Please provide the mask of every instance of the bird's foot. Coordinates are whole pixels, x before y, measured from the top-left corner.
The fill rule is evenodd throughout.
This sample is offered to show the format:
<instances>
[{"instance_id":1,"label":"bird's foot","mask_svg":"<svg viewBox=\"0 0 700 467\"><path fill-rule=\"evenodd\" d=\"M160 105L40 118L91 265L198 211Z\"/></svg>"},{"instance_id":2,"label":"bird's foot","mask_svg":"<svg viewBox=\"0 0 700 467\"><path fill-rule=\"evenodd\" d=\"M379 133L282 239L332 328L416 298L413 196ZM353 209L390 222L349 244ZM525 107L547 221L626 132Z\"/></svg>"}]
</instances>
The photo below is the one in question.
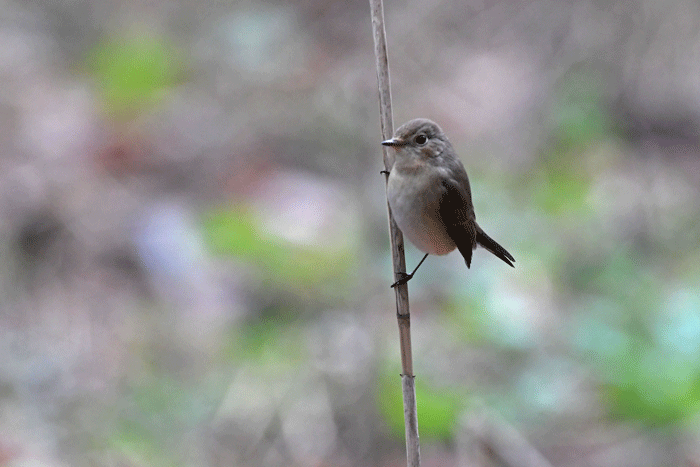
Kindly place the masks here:
<instances>
[{"instance_id":1,"label":"bird's foot","mask_svg":"<svg viewBox=\"0 0 700 467\"><path fill-rule=\"evenodd\" d=\"M398 272L397 274L402 277L400 279L391 285L391 288L394 288L400 285L406 284L413 276L413 274L409 274L404 272Z\"/></svg>"}]
</instances>

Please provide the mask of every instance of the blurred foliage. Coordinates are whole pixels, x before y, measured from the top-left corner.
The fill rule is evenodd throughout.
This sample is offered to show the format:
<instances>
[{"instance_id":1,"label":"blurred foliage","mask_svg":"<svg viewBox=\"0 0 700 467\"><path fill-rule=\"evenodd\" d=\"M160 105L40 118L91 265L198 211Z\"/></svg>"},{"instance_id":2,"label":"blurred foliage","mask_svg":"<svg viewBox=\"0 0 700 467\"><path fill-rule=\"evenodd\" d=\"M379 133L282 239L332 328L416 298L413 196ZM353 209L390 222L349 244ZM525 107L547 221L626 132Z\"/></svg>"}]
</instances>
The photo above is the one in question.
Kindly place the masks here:
<instances>
[{"instance_id":1,"label":"blurred foliage","mask_svg":"<svg viewBox=\"0 0 700 467\"><path fill-rule=\"evenodd\" d=\"M440 440L447 441L452 440L457 424L457 418L469 401L468 396L463 389L459 391L450 388L438 387L420 378L416 378L415 385L419 428L421 440ZM400 378L392 371L387 368L377 381L376 396L376 401L384 421L393 435L400 439L404 439L405 433L404 416L402 391Z\"/></svg>"},{"instance_id":2,"label":"blurred foliage","mask_svg":"<svg viewBox=\"0 0 700 467\"><path fill-rule=\"evenodd\" d=\"M590 64L570 69L560 80L555 88L553 106L551 110L552 128L552 134L556 151L561 154L573 149L587 146L599 139L607 137L611 128L608 109L606 108L604 78L601 71L594 68Z\"/></svg>"},{"instance_id":3,"label":"blurred foliage","mask_svg":"<svg viewBox=\"0 0 700 467\"><path fill-rule=\"evenodd\" d=\"M489 334L489 329L493 327L493 323L484 309L480 305L486 297L484 293L474 292L474 293L460 295L453 300L446 301L442 306L446 319L446 327L458 333L464 342L479 344L486 344L492 341L493 337Z\"/></svg>"},{"instance_id":4,"label":"blurred foliage","mask_svg":"<svg viewBox=\"0 0 700 467\"><path fill-rule=\"evenodd\" d=\"M181 465L181 458L188 454L179 444L181 434L192 430L210 418L225 389L226 380L213 381L210 376L202 381L187 382L175 379L161 369L154 371L123 387L125 396L113 410L116 411L113 430L106 441L112 451L116 452L133 465L145 465L166 466Z\"/></svg>"},{"instance_id":5,"label":"blurred foliage","mask_svg":"<svg viewBox=\"0 0 700 467\"><path fill-rule=\"evenodd\" d=\"M545 212L552 215L557 215L583 211L586 207L586 200L585 196L588 192L590 185L585 175L564 168L550 169L546 168L532 176L531 183L533 187L533 202Z\"/></svg>"},{"instance_id":6,"label":"blurred foliage","mask_svg":"<svg viewBox=\"0 0 700 467\"><path fill-rule=\"evenodd\" d=\"M304 358L302 332L297 321L290 317L277 316L273 317L268 316L265 320L252 322L232 329L227 340L228 343L222 354L226 362L246 362L258 365L281 366L292 366Z\"/></svg>"},{"instance_id":7,"label":"blurred foliage","mask_svg":"<svg viewBox=\"0 0 700 467\"><path fill-rule=\"evenodd\" d=\"M171 450L164 446L161 438L155 435L165 435L169 432L162 432L150 424L143 421L137 421L126 418L120 418L118 429L110 441L111 447L115 450L132 465L150 465L158 467L174 466L180 464L171 457Z\"/></svg>"},{"instance_id":8,"label":"blurred foliage","mask_svg":"<svg viewBox=\"0 0 700 467\"><path fill-rule=\"evenodd\" d=\"M235 256L246 260L258 266L265 282L301 296L324 293L328 296L340 297L348 289L344 287L339 289L335 286L348 279L356 264L357 259L347 247L327 248L294 244L269 233L260 223L252 210L245 206L240 205L229 208L213 209L204 215L204 230L207 243L215 253Z\"/></svg>"},{"instance_id":9,"label":"blurred foliage","mask_svg":"<svg viewBox=\"0 0 700 467\"><path fill-rule=\"evenodd\" d=\"M556 87L550 112L551 130L547 143L542 151L542 163L538 170L528 174L528 183L533 189L533 205L552 215L561 215L573 212L580 212L586 209L586 195L589 191L591 178L596 174L589 174L585 166L585 159L580 158L581 152L597 141L608 137L610 128L604 97L603 79L600 73L592 70L573 69L563 76Z\"/></svg>"},{"instance_id":10,"label":"blurred foliage","mask_svg":"<svg viewBox=\"0 0 700 467\"><path fill-rule=\"evenodd\" d=\"M620 306L620 302L608 297L591 300L580 319L573 341L576 347L589 356L589 362L600 372L604 396L612 415L618 418L641 421L652 426L665 425L695 416L700 408L700 319L700 298L687 290L673 292L666 305L658 308L651 306L646 309L635 308L634 301L627 306ZM649 292L648 288L638 287Z\"/></svg>"},{"instance_id":11,"label":"blurred foliage","mask_svg":"<svg viewBox=\"0 0 700 467\"><path fill-rule=\"evenodd\" d=\"M89 71L97 84L106 113L117 120L129 120L158 103L164 97L166 89L176 84L182 65L174 48L164 37L148 35L129 35L111 38L98 43L91 52L87 63Z\"/></svg>"}]
</instances>

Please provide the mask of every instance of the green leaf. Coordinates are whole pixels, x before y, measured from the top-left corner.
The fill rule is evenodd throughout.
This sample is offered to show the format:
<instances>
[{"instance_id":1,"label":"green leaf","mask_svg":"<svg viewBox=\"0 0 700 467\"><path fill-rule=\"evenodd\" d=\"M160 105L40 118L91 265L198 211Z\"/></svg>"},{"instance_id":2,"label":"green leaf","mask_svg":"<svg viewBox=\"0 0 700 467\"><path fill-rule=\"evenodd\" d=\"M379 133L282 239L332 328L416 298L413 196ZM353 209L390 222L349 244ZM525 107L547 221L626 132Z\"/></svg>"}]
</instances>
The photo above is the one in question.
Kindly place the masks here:
<instances>
[{"instance_id":1,"label":"green leaf","mask_svg":"<svg viewBox=\"0 0 700 467\"><path fill-rule=\"evenodd\" d=\"M158 102L162 96L164 89L174 84L179 66L173 49L161 38L153 36L137 36L116 38L99 43L92 52L88 64L96 80L106 112L113 117L119 119L129 119Z\"/></svg>"}]
</instances>

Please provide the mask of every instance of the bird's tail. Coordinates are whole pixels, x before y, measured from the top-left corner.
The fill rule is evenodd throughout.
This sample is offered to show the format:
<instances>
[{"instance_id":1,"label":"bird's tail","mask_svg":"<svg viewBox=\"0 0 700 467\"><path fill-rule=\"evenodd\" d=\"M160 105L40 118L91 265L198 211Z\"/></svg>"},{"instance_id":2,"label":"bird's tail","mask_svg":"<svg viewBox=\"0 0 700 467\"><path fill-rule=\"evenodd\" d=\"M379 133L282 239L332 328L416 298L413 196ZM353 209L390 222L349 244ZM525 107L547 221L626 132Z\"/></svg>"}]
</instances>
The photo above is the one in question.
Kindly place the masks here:
<instances>
[{"instance_id":1,"label":"bird's tail","mask_svg":"<svg viewBox=\"0 0 700 467\"><path fill-rule=\"evenodd\" d=\"M476 243L486 249L499 258L512 267L515 260L513 256L499 244L487 235L481 228L477 226L476 233Z\"/></svg>"}]
</instances>

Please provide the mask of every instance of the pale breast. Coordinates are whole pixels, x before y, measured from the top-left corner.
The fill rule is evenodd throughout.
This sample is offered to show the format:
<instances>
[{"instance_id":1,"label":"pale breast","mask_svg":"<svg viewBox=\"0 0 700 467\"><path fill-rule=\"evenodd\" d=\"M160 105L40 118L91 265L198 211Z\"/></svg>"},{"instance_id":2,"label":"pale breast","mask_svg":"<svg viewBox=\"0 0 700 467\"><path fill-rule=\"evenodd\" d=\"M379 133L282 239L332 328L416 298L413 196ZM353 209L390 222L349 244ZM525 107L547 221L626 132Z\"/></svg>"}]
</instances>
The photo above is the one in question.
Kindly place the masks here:
<instances>
[{"instance_id":1,"label":"pale breast","mask_svg":"<svg viewBox=\"0 0 700 467\"><path fill-rule=\"evenodd\" d=\"M439 172L429 176L424 173L404 172L395 167L390 174L387 189L387 193L392 212L397 224L404 234L417 248L426 253L437 255L444 255L455 249L456 245L451 239L442 225L438 213L439 203L442 188L439 180Z\"/></svg>"}]
</instances>

